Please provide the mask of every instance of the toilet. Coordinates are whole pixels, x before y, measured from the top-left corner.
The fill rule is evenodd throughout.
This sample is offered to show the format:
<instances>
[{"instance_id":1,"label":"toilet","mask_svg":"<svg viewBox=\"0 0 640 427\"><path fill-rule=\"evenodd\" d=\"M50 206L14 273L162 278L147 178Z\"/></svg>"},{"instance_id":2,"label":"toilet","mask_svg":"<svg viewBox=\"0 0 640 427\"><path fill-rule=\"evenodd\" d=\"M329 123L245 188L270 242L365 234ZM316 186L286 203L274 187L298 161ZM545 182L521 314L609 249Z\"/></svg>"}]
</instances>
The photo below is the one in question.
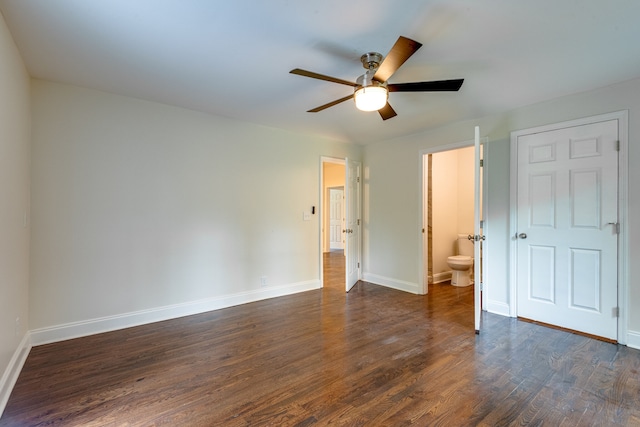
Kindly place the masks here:
<instances>
[{"instance_id":1,"label":"toilet","mask_svg":"<svg viewBox=\"0 0 640 427\"><path fill-rule=\"evenodd\" d=\"M470 277L474 262L473 256L474 254L474 245L472 240L469 240L467 234L459 234L455 244L455 248L457 255L447 257L447 262L452 271L451 285L462 287L471 285L473 282Z\"/></svg>"}]
</instances>

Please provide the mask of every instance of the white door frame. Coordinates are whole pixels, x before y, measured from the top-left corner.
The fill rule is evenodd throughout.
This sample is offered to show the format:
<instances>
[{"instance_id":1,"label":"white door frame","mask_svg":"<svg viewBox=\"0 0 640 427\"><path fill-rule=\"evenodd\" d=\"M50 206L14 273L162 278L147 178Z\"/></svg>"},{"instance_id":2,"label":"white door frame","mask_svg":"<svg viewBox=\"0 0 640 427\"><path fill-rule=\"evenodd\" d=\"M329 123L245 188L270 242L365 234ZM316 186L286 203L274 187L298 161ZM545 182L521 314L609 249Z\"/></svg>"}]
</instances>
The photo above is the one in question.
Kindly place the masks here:
<instances>
[{"instance_id":1,"label":"white door frame","mask_svg":"<svg viewBox=\"0 0 640 427\"><path fill-rule=\"evenodd\" d=\"M425 184L428 180L426 172L427 165L425 164L424 159L427 154L431 154L465 148L474 146L474 139L460 142L442 145L425 149L419 151L419 162L420 178L419 188L421 200L419 218L421 218L421 227L420 231L423 237L419 240L419 261L418 265L419 271L419 286L420 294L428 294L428 282L425 270L426 269L425 258L427 254L426 245L427 212L425 208L427 201L425 195ZM487 204L486 202L488 193L486 183L486 173L483 173L482 180L482 217L484 228L487 225L486 216ZM482 259L483 267L483 282L488 283L486 264L486 256ZM482 292L481 306L484 310L486 306L486 292ZM479 139L481 145L486 145L488 141L488 137L483 137ZM486 240L483 244L483 252L488 255L488 244ZM483 229L483 234L486 234L486 228ZM486 157L486 148L483 153Z\"/></svg>"},{"instance_id":2,"label":"white door frame","mask_svg":"<svg viewBox=\"0 0 640 427\"><path fill-rule=\"evenodd\" d=\"M517 225L517 141L520 136L612 120L618 120L618 137L620 141L618 187L618 219L620 226L620 232L618 240L618 304L619 308L618 327L618 343L627 345L628 317L628 282L629 278L628 265L628 147L628 110L615 112L515 131L511 132L510 157L510 251L509 274L510 317L517 317L517 242L515 238Z\"/></svg>"},{"instance_id":3,"label":"white door frame","mask_svg":"<svg viewBox=\"0 0 640 427\"><path fill-rule=\"evenodd\" d=\"M345 179L345 286L345 291L349 292L352 288L361 278L361 243L362 239L361 224L361 188L362 162L346 158ZM355 168L355 180L352 174ZM352 183L355 183L355 189L352 188ZM357 266L352 268L354 262Z\"/></svg>"}]
</instances>

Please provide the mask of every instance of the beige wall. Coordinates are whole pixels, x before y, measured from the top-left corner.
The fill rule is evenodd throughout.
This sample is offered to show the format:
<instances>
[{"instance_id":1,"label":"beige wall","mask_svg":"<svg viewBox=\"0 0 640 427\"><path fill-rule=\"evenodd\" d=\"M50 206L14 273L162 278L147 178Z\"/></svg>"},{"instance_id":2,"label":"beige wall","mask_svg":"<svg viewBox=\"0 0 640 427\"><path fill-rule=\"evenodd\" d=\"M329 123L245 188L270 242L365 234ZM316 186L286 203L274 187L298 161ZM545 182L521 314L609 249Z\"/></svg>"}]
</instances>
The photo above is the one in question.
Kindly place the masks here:
<instances>
[{"instance_id":1,"label":"beige wall","mask_svg":"<svg viewBox=\"0 0 640 427\"><path fill-rule=\"evenodd\" d=\"M28 344L25 340L29 326L28 288L29 278L29 247L30 231L28 223L30 191L29 173L30 105L29 88L30 80L18 51L0 13L0 379L0 416L19 370L17 365L26 353ZM15 319L19 319L18 326Z\"/></svg>"},{"instance_id":2,"label":"beige wall","mask_svg":"<svg viewBox=\"0 0 640 427\"><path fill-rule=\"evenodd\" d=\"M459 234L473 234L474 220L474 212L473 208L474 198L474 168L475 152L473 147L468 147L457 150L458 158L457 168L458 174L458 185L457 192L458 200L457 221Z\"/></svg>"},{"instance_id":3,"label":"beige wall","mask_svg":"<svg viewBox=\"0 0 640 427\"><path fill-rule=\"evenodd\" d=\"M432 201L433 207L432 214L433 252L432 256L434 276L451 270L447 263L448 256L456 255L455 242L459 233L473 234L473 205L474 191L473 170L474 150L472 146L459 149L432 153Z\"/></svg>"},{"instance_id":4,"label":"beige wall","mask_svg":"<svg viewBox=\"0 0 640 427\"><path fill-rule=\"evenodd\" d=\"M326 163L325 161L323 168L324 185L327 187L336 187L345 185L345 167L343 164L331 163Z\"/></svg>"},{"instance_id":5,"label":"beige wall","mask_svg":"<svg viewBox=\"0 0 640 427\"><path fill-rule=\"evenodd\" d=\"M434 280L439 282L439 275L451 270L447 263L447 257L454 255L455 248L454 244L458 231L458 155L456 151L447 151L432 154L432 256Z\"/></svg>"}]
</instances>

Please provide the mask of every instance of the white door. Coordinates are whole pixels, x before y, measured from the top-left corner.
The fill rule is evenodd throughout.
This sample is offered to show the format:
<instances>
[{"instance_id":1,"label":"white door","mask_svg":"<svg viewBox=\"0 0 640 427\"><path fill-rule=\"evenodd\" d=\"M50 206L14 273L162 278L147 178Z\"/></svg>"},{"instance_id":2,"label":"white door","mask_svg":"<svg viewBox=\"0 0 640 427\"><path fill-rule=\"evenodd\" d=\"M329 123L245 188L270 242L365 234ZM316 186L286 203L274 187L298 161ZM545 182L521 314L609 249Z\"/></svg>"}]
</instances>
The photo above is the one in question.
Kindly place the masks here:
<instances>
[{"instance_id":1,"label":"white door","mask_svg":"<svg viewBox=\"0 0 640 427\"><path fill-rule=\"evenodd\" d=\"M533 134L517 136L517 236L517 316L522 317L611 339L617 340L617 291L618 187L618 120L604 121Z\"/></svg>"},{"instance_id":2,"label":"white door","mask_svg":"<svg viewBox=\"0 0 640 427\"><path fill-rule=\"evenodd\" d=\"M346 205L346 217L344 233L346 246L345 248L346 264L345 272L346 274L346 291L348 292L360 278L360 175L360 163L346 159L346 187L345 191Z\"/></svg>"},{"instance_id":3,"label":"white door","mask_svg":"<svg viewBox=\"0 0 640 427\"><path fill-rule=\"evenodd\" d=\"M474 237L474 294L474 321L476 334L480 332L481 299L481 289L483 281L482 272L481 249L484 238L481 227L481 185L482 179L481 156L481 152L479 132L479 127L476 125L474 135L474 150L475 154L474 159Z\"/></svg>"},{"instance_id":4,"label":"white door","mask_svg":"<svg viewBox=\"0 0 640 427\"><path fill-rule=\"evenodd\" d=\"M330 196L330 224L329 228L330 232L330 249L344 249L343 240L343 219L344 211L343 207L344 193L343 189L332 188L329 190Z\"/></svg>"}]
</instances>

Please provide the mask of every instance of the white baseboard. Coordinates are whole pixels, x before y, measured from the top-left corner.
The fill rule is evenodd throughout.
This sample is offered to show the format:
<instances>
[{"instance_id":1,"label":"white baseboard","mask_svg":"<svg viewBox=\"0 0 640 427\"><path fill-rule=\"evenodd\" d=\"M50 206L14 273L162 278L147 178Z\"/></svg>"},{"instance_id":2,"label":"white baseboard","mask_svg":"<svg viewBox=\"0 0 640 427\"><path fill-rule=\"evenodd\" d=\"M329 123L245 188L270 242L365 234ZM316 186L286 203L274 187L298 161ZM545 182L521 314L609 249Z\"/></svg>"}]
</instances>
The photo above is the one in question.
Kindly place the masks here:
<instances>
[{"instance_id":1,"label":"white baseboard","mask_svg":"<svg viewBox=\"0 0 640 427\"><path fill-rule=\"evenodd\" d=\"M29 331L24 336L19 346L15 351L7 367L0 380L0 417L2 416L10 395L27 358L32 346Z\"/></svg>"},{"instance_id":2,"label":"white baseboard","mask_svg":"<svg viewBox=\"0 0 640 427\"><path fill-rule=\"evenodd\" d=\"M136 326L161 321L192 315L257 301L322 288L319 279L275 287L271 287L183 303L116 315L42 328L31 331L31 343L35 346Z\"/></svg>"},{"instance_id":3,"label":"white baseboard","mask_svg":"<svg viewBox=\"0 0 640 427\"><path fill-rule=\"evenodd\" d=\"M626 345L629 347L640 350L640 332L636 331L628 331L627 334L627 341Z\"/></svg>"},{"instance_id":4,"label":"white baseboard","mask_svg":"<svg viewBox=\"0 0 640 427\"><path fill-rule=\"evenodd\" d=\"M486 303L486 309L488 312L509 317L510 315L510 308L508 304L502 302L492 301L487 300Z\"/></svg>"},{"instance_id":5,"label":"white baseboard","mask_svg":"<svg viewBox=\"0 0 640 427\"><path fill-rule=\"evenodd\" d=\"M432 283L436 284L451 280L452 276L452 272L450 271L446 271L448 272L443 272L435 274L432 277Z\"/></svg>"},{"instance_id":6,"label":"white baseboard","mask_svg":"<svg viewBox=\"0 0 640 427\"><path fill-rule=\"evenodd\" d=\"M363 273L362 280L368 282L379 285L415 294L422 294L419 284L399 280L373 274L369 273Z\"/></svg>"}]
</instances>

